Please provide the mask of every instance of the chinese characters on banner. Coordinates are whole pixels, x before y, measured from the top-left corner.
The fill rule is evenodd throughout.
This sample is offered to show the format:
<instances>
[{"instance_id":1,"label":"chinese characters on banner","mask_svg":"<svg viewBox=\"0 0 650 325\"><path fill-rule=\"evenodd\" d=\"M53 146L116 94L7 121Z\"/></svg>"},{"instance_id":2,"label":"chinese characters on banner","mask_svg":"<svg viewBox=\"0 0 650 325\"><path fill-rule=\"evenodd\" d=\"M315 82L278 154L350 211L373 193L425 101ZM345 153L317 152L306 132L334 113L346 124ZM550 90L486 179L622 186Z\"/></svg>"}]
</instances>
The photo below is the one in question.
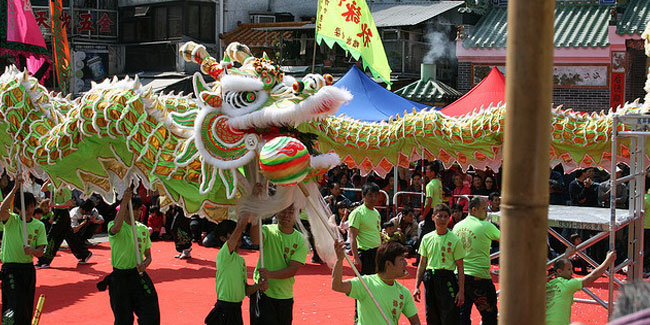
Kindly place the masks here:
<instances>
[{"instance_id":1,"label":"chinese characters on banner","mask_svg":"<svg viewBox=\"0 0 650 325\"><path fill-rule=\"evenodd\" d=\"M625 73L615 72L617 73L612 73L612 79L610 99L610 107L616 110L617 106L622 106L624 103L625 77Z\"/></svg>"},{"instance_id":2,"label":"chinese characters on banner","mask_svg":"<svg viewBox=\"0 0 650 325\"><path fill-rule=\"evenodd\" d=\"M91 38L99 36L104 37L117 37L117 12L113 11L89 10L86 9L75 12L74 26L72 26L73 20L69 11L65 10L61 10L58 18L67 32L73 35L85 35ZM49 8L38 7L34 9L34 13L38 26L50 31L52 22Z\"/></svg>"},{"instance_id":3,"label":"chinese characters on banner","mask_svg":"<svg viewBox=\"0 0 650 325\"><path fill-rule=\"evenodd\" d=\"M331 49L335 43L348 52L356 59L362 58L364 68L369 68L374 77L380 78L389 85L391 72L382 42L369 9L365 0L319 0L316 24L316 40L319 45L324 41Z\"/></svg>"},{"instance_id":4,"label":"chinese characters on banner","mask_svg":"<svg viewBox=\"0 0 650 325\"><path fill-rule=\"evenodd\" d=\"M611 68L612 72L611 77L610 102L610 107L615 111L618 106L623 106L625 99L625 52L612 52L612 61Z\"/></svg>"}]
</instances>

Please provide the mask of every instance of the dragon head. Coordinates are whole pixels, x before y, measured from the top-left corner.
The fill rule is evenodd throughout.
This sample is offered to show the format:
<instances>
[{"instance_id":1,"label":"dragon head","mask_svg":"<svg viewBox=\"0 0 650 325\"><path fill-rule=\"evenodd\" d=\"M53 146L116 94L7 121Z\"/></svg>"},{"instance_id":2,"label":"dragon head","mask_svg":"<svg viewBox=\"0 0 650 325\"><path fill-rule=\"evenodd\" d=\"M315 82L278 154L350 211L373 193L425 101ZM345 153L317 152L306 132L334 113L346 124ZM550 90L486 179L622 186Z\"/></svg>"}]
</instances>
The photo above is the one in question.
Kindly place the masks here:
<instances>
[{"instance_id":1,"label":"dragon head","mask_svg":"<svg viewBox=\"0 0 650 325\"><path fill-rule=\"evenodd\" d=\"M208 54L204 46L190 42L185 44L180 50L182 57L189 61L200 63L202 71L215 79L214 83L207 85L199 73L194 76L195 94L206 105L217 109L228 118L228 124L232 129L256 133L255 129L266 129L273 127L292 126L321 117L335 114L340 106L353 98L348 91L331 86L333 79L331 75L310 74L299 80L286 76L279 66L265 55L259 59L253 56L247 46L237 43L232 43L225 49L223 61L219 62Z\"/></svg>"},{"instance_id":2,"label":"dragon head","mask_svg":"<svg viewBox=\"0 0 650 325\"><path fill-rule=\"evenodd\" d=\"M238 43L232 43L226 48L223 59L219 62L208 54L204 46L189 42L180 47L180 54L185 60L198 63L202 72L214 78L215 82L207 83L199 72L195 74L193 80L194 92L197 99L197 109L182 113L175 113L170 116L176 125L193 130L193 135L185 144L183 154L176 158L176 163L181 166L190 162L200 154L203 158L203 181L200 188L202 193L207 193L211 189L214 178L205 174L219 174L226 185L229 199L235 195L237 184L235 169L252 162L258 155L265 142L282 134L281 127L295 127L299 124L334 114L342 104L352 99L352 95L348 91L331 86L333 80L330 75L323 75L310 74L299 80L286 76L279 66L265 55L261 58L254 57L246 46ZM328 163L315 163L312 159L312 165L329 165L330 159L325 159Z\"/></svg>"}]
</instances>

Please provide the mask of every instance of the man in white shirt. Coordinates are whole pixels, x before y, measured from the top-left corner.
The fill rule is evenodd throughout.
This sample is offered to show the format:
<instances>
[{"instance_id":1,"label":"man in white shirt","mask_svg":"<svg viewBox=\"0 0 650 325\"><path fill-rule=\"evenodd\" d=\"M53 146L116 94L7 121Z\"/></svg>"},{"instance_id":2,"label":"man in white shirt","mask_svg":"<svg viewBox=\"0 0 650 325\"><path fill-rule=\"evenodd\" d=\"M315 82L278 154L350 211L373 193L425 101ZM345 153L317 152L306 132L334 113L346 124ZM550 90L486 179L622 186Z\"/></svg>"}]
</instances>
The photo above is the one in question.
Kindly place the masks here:
<instances>
[{"instance_id":1,"label":"man in white shirt","mask_svg":"<svg viewBox=\"0 0 650 325\"><path fill-rule=\"evenodd\" d=\"M83 202L81 206L71 209L71 226L73 230L81 239L85 244L90 239L104 221L104 219L94 207L94 204L92 200L88 199Z\"/></svg>"}]
</instances>

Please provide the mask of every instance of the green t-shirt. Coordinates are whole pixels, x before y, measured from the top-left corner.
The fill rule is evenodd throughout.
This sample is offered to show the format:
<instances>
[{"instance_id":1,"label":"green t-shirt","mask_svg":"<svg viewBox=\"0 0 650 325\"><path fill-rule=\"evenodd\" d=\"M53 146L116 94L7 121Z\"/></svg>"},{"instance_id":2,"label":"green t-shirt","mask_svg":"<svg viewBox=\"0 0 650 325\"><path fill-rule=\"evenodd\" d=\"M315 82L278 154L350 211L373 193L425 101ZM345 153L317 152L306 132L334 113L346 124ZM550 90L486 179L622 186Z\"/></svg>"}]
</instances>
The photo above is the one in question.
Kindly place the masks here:
<instances>
[{"instance_id":1,"label":"green t-shirt","mask_svg":"<svg viewBox=\"0 0 650 325\"><path fill-rule=\"evenodd\" d=\"M245 261L237 252L230 252L227 243L218 251L216 262L216 289L218 300L236 303L241 302L245 296L245 287L247 276Z\"/></svg>"},{"instance_id":2,"label":"green t-shirt","mask_svg":"<svg viewBox=\"0 0 650 325\"><path fill-rule=\"evenodd\" d=\"M133 242L132 227L124 221L120 230L117 234L111 234L110 231L115 221L110 221L108 225L109 233L109 242L111 249L111 261L114 268L123 270L136 268L137 264L135 248ZM139 246L141 257L141 261L144 261L144 252L151 247L151 243L148 228L144 225L136 221L136 234Z\"/></svg>"},{"instance_id":3,"label":"green t-shirt","mask_svg":"<svg viewBox=\"0 0 650 325\"><path fill-rule=\"evenodd\" d=\"M47 213L42 215L41 220L42 221L47 220L52 217L54 216L52 215L54 215L52 211L51 211Z\"/></svg>"},{"instance_id":4,"label":"green t-shirt","mask_svg":"<svg viewBox=\"0 0 650 325\"><path fill-rule=\"evenodd\" d=\"M55 190L53 194L53 203L57 205L63 204L72 199L72 191L66 187L62 187L62 188Z\"/></svg>"},{"instance_id":5,"label":"green t-shirt","mask_svg":"<svg viewBox=\"0 0 650 325\"><path fill-rule=\"evenodd\" d=\"M440 235L434 230L423 237L421 244L418 250L420 255L427 258L426 270L430 270L443 269L452 271L456 269L456 261L464 258L466 253L464 248L458 237L453 232L449 231L444 235Z\"/></svg>"},{"instance_id":6,"label":"green t-shirt","mask_svg":"<svg viewBox=\"0 0 650 325\"><path fill-rule=\"evenodd\" d=\"M470 215L454 226L453 231L463 244L466 254L463 261L465 274L485 279L491 279L489 271L490 267L490 253L491 241L500 239L500 231L491 222L482 220Z\"/></svg>"},{"instance_id":7,"label":"green t-shirt","mask_svg":"<svg viewBox=\"0 0 650 325\"><path fill-rule=\"evenodd\" d=\"M571 311L571 307L573 303L574 293L582 288L582 279L567 279L558 277L551 280L546 284L546 324L551 325L566 325L570 324Z\"/></svg>"},{"instance_id":8,"label":"green t-shirt","mask_svg":"<svg viewBox=\"0 0 650 325\"><path fill-rule=\"evenodd\" d=\"M376 274L371 275L364 275L363 278L372 293L388 318L392 320L392 324L398 324L401 314L404 314L407 318L415 315L418 311L413 299L408 289L397 281L392 285L387 284ZM351 290L348 296L357 300L358 322L359 325L370 324L385 324L385 321L381 315L372 299L359 279L355 277L351 281Z\"/></svg>"},{"instance_id":9,"label":"green t-shirt","mask_svg":"<svg viewBox=\"0 0 650 325\"><path fill-rule=\"evenodd\" d=\"M302 220L308 220L308 217L305 209L304 209L300 212L299 217Z\"/></svg>"},{"instance_id":10,"label":"green t-shirt","mask_svg":"<svg viewBox=\"0 0 650 325\"><path fill-rule=\"evenodd\" d=\"M23 231L22 218L17 214L11 212L9 217L6 222L2 222L3 228L2 242L0 254L0 258L3 263L33 263L33 256L24 254L23 243ZM39 246L43 246L47 245L46 233L44 224L33 217L27 224L28 245L35 250Z\"/></svg>"},{"instance_id":11,"label":"green t-shirt","mask_svg":"<svg viewBox=\"0 0 650 325\"><path fill-rule=\"evenodd\" d=\"M272 225L266 225L262 227L263 237L263 251L265 263L265 268L270 271L275 271L287 268L292 260L304 264L307 256L307 249L302 234L295 230L290 234L286 234L280 231L277 224ZM280 299L289 299L293 297L293 284L295 281L294 277L283 279L268 279L268 288L264 293L271 298ZM259 281L259 270L261 267L261 260L258 261L254 274L255 283Z\"/></svg>"},{"instance_id":12,"label":"green t-shirt","mask_svg":"<svg viewBox=\"0 0 650 325\"><path fill-rule=\"evenodd\" d=\"M431 210L438 204L443 203L443 192L441 180L437 178L433 178L426 186L425 191L426 197L430 197L432 199L431 204Z\"/></svg>"},{"instance_id":13,"label":"green t-shirt","mask_svg":"<svg viewBox=\"0 0 650 325\"><path fill-rule=\"evenodd\" d=\"M366 250L376 248L380 246L381 242L380 231L381 233L380 221L381 219L377 209L370 209L363 204L352 211L348 217L349 226L358 229L357 242L358 249Z\"/></svg>"}]
</instances>

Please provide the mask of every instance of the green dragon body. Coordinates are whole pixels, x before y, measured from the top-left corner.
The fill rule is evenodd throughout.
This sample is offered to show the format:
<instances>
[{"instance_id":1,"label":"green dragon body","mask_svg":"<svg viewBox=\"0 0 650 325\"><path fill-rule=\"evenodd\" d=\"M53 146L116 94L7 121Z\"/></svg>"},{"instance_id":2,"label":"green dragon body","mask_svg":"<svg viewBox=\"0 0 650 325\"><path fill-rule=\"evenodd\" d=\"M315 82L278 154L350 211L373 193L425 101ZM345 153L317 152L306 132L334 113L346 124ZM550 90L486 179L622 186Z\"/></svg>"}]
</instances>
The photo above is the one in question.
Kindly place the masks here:
<instances>
[{"instance_id":1,"label":"green dragon body","mask_svg":"<svg viewBox=\"0 0 650 325\"><path fill-rule=\"evenodd\" d=\"M439 159L447 165L457 162L464 168L469 166L498 168L501 163L505 105L492 106L461 118L452 118L434 110L407 114L390 122L364 123L348 118L334 116L339 106L351 99L349 92L331 86L331 76L309 75L298 81L286 76L269 58L254 58L245 46L236 43L229 45L221 63L209 56L202 46L191 43L181 48L181 55L187 60L200 64L202 72L214 78L214 82L206 83L198 72L194 77L194 94L154 94L136 79L110 80L95 85L82 97L74 100L51 93L26 73L9 67L0 78L0 162L11 174L28 171L52 179L55 186L70 186L87 192L96 191L111 199L115 190L121 192L136 175L147 187L158 190L169 201L183 206L188 213L202 213L217 219L225 217L228 208L250 193L253 184L260 182L258 155L263 144L276 136L289 135L301 140L323 152L334 152L347 164L359 167L363 172L375 171L385 175L393 166L406 166L416 158ZM610 153L611 118L614 113L587 114L555 108L553 112L551 162L564 164L568 169L591 166L609 167ZM318 155L312 150L312 176L339 162L333 155ZM636 101L618 109L618 113L639 113L643 107ZM626 142L621 142L617 154L622 161L630 158Z\"/></svg>"}]
</instances>

